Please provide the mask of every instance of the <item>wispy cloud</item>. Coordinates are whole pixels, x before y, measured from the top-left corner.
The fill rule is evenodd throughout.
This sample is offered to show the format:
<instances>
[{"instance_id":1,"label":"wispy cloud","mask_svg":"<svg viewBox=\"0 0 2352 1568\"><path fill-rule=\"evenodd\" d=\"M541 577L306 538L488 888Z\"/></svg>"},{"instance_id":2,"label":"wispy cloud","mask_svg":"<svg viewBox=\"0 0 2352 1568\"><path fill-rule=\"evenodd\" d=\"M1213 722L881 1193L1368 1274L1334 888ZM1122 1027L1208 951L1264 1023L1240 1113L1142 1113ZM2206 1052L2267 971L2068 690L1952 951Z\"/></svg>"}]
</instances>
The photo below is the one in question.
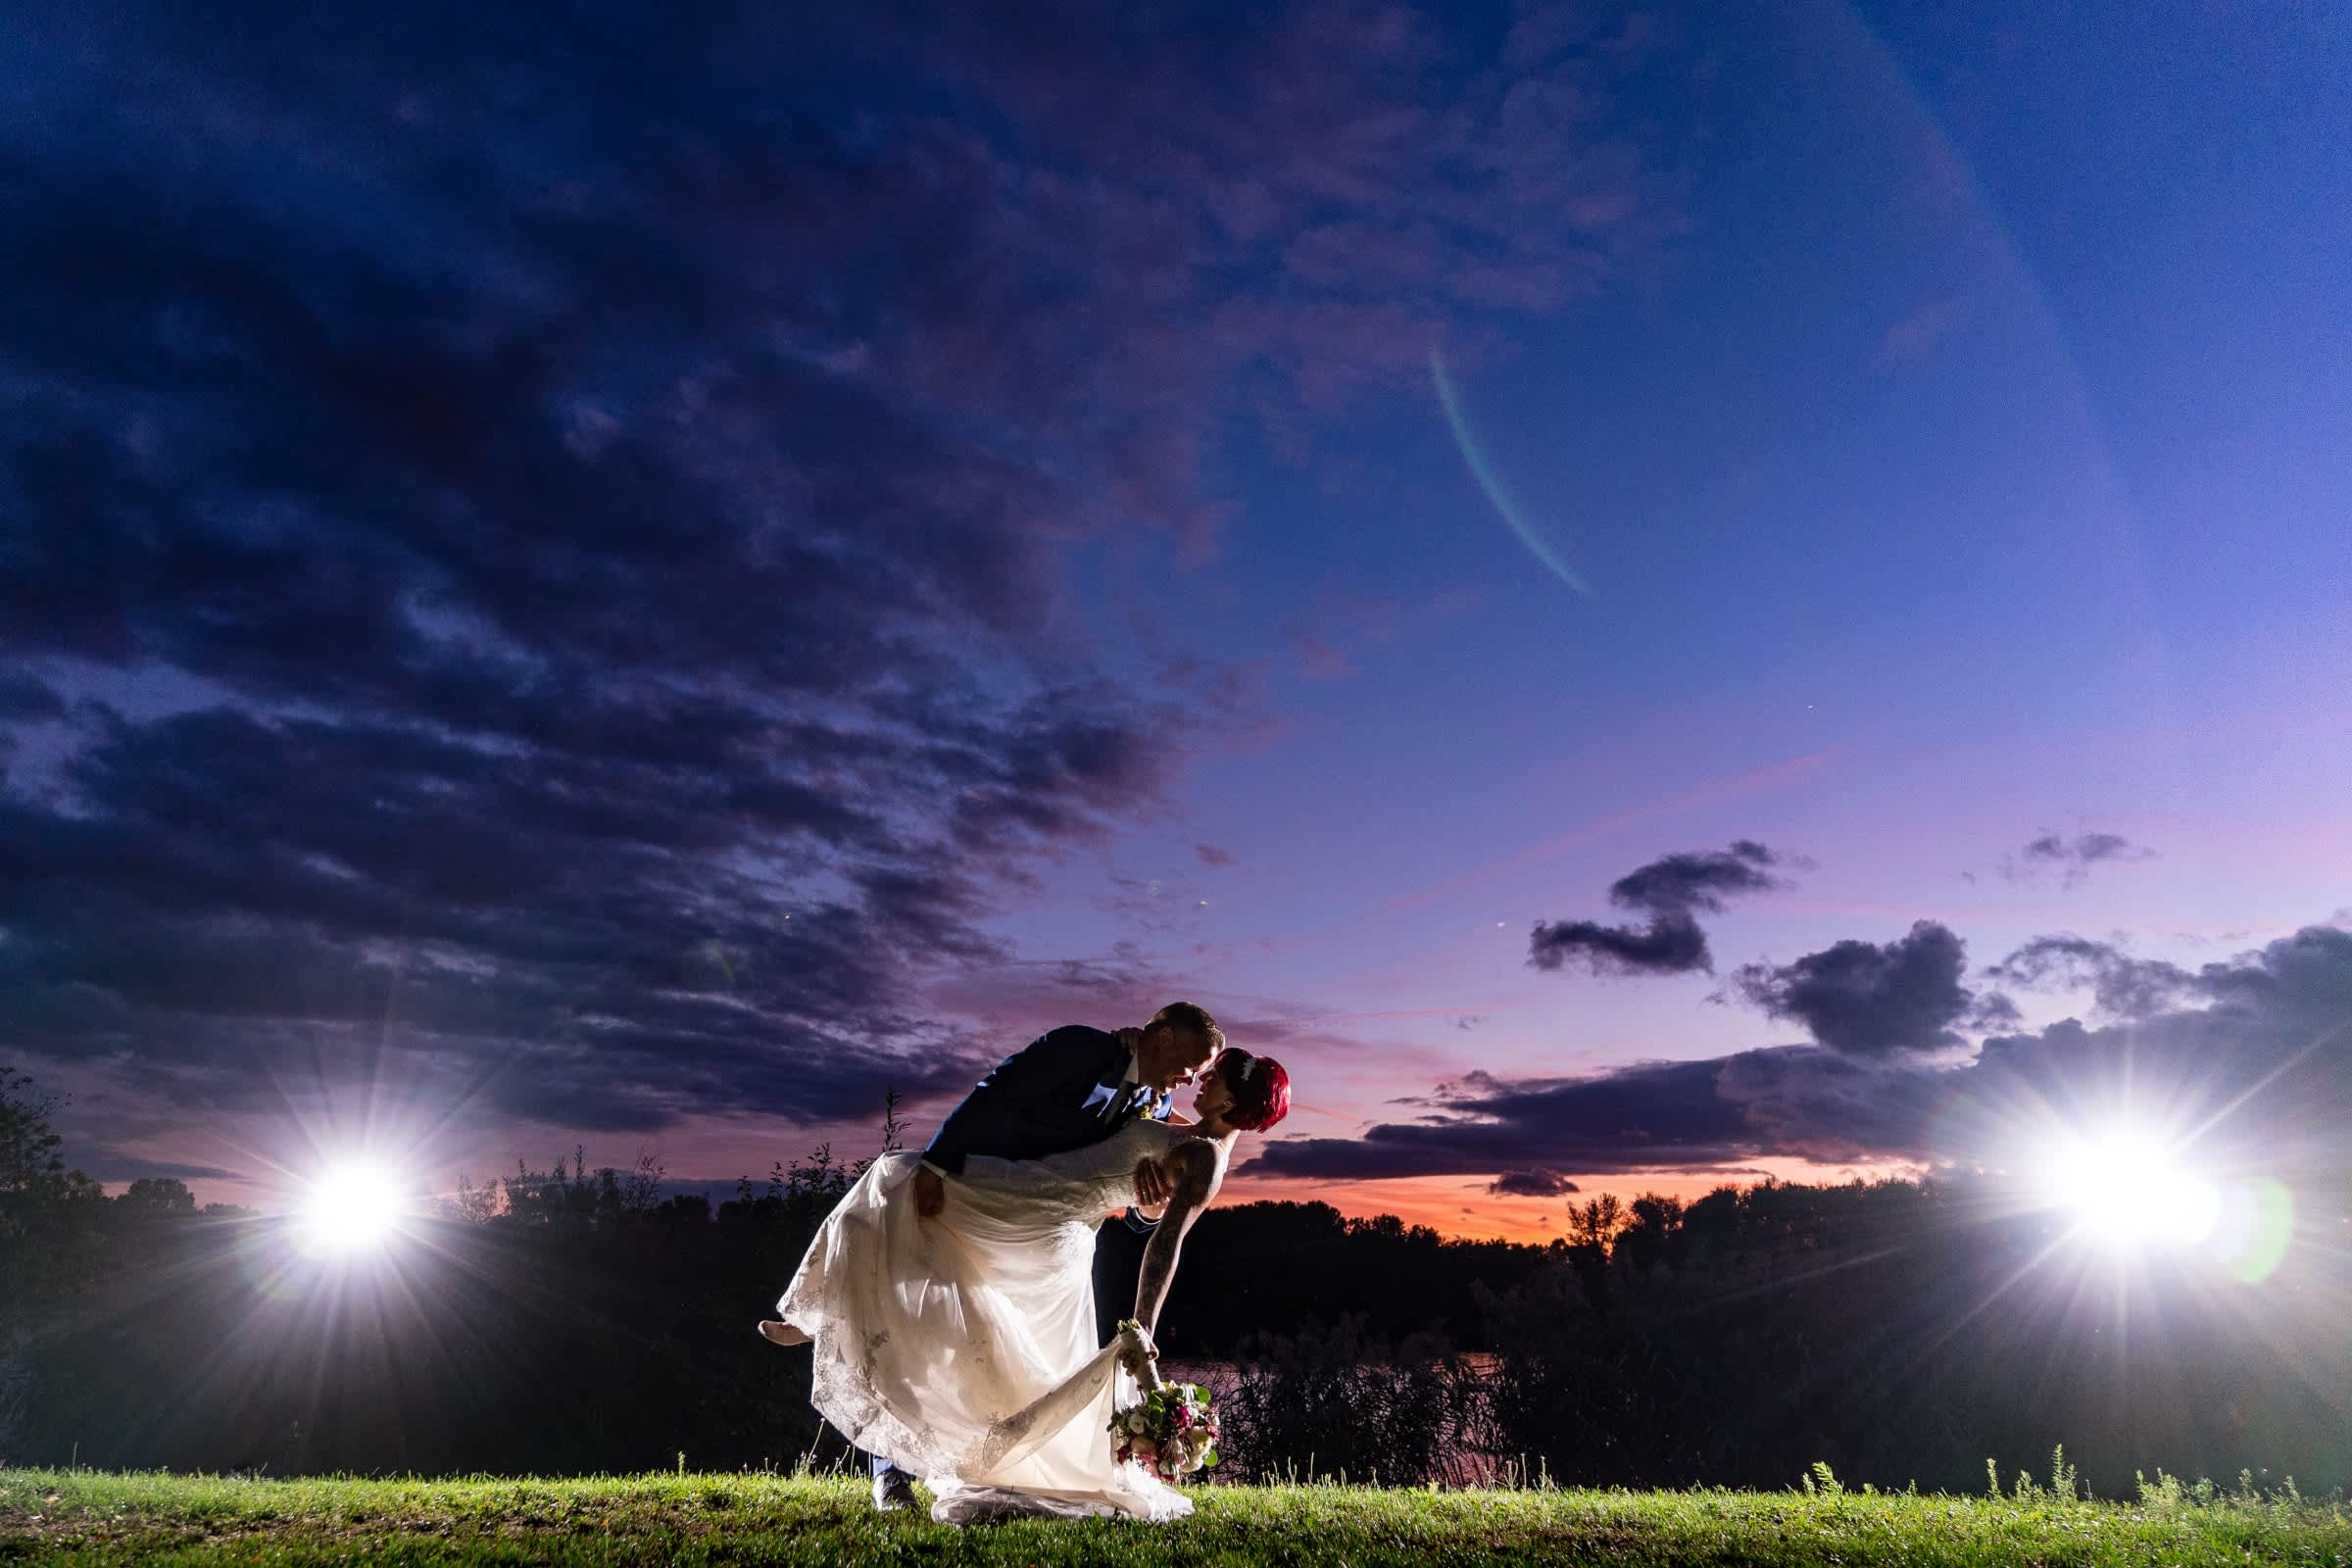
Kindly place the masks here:
<instances>
[{"instance_id":1,"label":"wispy cloud","mask_svg":"<svg viewBox=\"0 0 2352 1568\"><path fill-rule=\"evenodd\" d=\"M1734 800L1800 778L1835 760L1839 749L1833 747L1775 762L1597 820L1539 842L1511 856L1428 888L1392 898L1376 912L1386 913L1434 902L1532 865L1577 847L1610 837L1625 829L1698 807Z\"/></svg>"},{"instance_id":2,"label":"wispy cloud","mask_svg":"<svg viewBox=\"0 0 2352 1568\"><path fill-rule=\"evenodd\" d=\"M1973 311L1967 299L1944 298L1926 302L1888 326L1881 337L1876 355L1882 364L1905 364L1923 360L1968 320Z\"/></svg>"},{"instance_id":3,"label":"wispy cloud","mask_svg":"<svg viewBox=\"0 0 2352 1568\"><path fill-rule=\"evenodd\" d=\"M2131 863L2156 858L2156 851L2136 844L2120 834L2104 831L2085 831L2069 838L2054 832L2042 833L2026 844L2016 857L2004 863L2004 874L2014 881L2031 881L2043 873L2055 871L2068 888L2085 882L2093 866L2102 863Z\"/></svg>"},{"instance_id":4,"label":"wispy cloud","mask_svg":"<svg viewBox=\"0 0 2352 1568\"><path fill-rule=\"evenodd\" d=\"M1414 603L1389 595L1327 590L1286 619L1285 633L1299 661L1301 673L1311 679L1337 678L1357 673L1356 655L1432 632L1474 608L1476 599L1465 590L1449 589Z\"/></svg>"},{"instance_id":5,"label":"wispy cloud","mask_svg":"<svg viewBox=\"0 0 2352 1568\"><path fill-rule=\"evenodd\" d=\"M2198 976L2167 960L2134 958L2117 946L2062 933L2038 937L2022 946L1985 971L1986 977L2030 990L2079 990L2087 985L2101 1013L2116 1019L2132 1019L2158 1014L2195 996L2199 987Z\"/></svg>"}]
</instances>

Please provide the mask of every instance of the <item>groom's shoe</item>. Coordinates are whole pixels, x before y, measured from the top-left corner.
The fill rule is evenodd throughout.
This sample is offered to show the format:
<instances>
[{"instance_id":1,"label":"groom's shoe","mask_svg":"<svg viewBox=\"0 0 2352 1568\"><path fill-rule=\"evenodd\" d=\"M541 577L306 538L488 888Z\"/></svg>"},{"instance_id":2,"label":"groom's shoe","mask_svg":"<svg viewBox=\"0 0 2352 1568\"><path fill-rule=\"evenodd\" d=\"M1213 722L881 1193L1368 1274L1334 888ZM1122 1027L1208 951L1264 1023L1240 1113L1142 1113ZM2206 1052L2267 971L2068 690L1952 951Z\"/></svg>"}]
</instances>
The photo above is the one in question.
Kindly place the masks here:
<instances>
[{"instance_id":1,"label":"groom's shoe","mask_svg":"<svg viewBox=\"0 0 2352 1568\"><path fill-rule=\"evenodd\" d=\"M877 1513L918 1507L919 1501L914 1491L912 1480L906 1472L892 1468L877 1474L873 1480L873 1502Z\"/></svg>"}]
</instances>

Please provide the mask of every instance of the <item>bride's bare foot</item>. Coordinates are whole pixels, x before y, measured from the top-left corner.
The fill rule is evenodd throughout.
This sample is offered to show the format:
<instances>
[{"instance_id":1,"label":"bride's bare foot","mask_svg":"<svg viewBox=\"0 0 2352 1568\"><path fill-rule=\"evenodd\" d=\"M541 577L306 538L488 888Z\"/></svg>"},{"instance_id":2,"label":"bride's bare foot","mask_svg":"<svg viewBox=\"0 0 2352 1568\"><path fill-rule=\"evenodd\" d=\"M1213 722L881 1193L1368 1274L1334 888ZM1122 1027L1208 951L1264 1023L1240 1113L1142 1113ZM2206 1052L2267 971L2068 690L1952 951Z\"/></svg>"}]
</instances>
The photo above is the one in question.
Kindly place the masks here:
<instances>
[{"instance_id":1,"label":"bride's bare foot","mask_svg":"<svg viewBox=\"0 0 2352 1568\"><path fill-rule=\"evenodd\" d=\"M794 1347L809 1343L809 1337L790 1324L775 1320L762 1320L759 1325L759 1331L762 1337L779 1346Z\"/></svg>"}]
</instances>

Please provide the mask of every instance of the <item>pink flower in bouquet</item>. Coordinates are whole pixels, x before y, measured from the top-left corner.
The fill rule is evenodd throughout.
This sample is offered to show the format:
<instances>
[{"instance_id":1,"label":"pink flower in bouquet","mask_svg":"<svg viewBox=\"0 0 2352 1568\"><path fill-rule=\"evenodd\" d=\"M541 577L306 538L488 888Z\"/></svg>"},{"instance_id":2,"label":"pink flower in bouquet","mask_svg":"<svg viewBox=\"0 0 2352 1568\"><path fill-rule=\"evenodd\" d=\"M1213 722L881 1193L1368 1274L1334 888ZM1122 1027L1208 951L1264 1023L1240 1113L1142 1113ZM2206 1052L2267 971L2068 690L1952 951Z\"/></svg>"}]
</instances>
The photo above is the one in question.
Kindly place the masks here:
<instances>
[{"instance_id":1,"label":"pink flower in bouquet","mask_svg":"<svg viewBox=\"0 0 2352 1568\"><path fill-rule=\"evenodd\" d=\"M1142 1403L1114 1411L1109 1426L1114 1456L1119 1463L1134 1462L1159 1479L1170 1482L1219 1462L1215 1447L1221 1430L1209 1396L1196 1385L1165 1385L1150 1392Z\"/></svg>"}]
</instances>

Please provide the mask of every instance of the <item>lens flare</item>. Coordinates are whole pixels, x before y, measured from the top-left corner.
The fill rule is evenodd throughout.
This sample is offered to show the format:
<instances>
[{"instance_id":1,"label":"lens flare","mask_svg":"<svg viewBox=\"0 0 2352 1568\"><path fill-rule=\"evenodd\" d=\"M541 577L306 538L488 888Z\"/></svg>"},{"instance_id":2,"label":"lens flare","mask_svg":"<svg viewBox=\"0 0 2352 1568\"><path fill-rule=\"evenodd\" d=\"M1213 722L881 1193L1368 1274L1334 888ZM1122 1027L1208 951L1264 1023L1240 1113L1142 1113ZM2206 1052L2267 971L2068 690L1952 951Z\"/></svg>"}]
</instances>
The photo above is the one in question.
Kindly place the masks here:
<instances>
[{"instance_id":1,"label":"lens flare","mask_svg":"<svg viewBox=\"0 0 2352 1568\"><path fill-rule=\"evenodd\" d=\"M1441 352L1433 347L1429 360L1436 390L1455 440L1472 474L1494 509L1525 546L1564 583L1585 597L1592 597L1592 589L1543 539L1527 521L1515 500L1504 489L1490 459L1486 455L1466 417Z\"/></svg>"},{"instance_id":2,"label":"lens flare","mask_svg":"<svg viewBox=\"0 0 2352 1568\"><path fill-rule=\"evenodd\" d=\"M2233 1186L2228 1197L2229 1224L2225 1240L2224 1264L2234 1279L2243 1284L2259 1284L2278 1268L2287 1252L2294 1226L2292 1193L2276 1179L2260 1178Z\"/></svg>"}]
</instances>

